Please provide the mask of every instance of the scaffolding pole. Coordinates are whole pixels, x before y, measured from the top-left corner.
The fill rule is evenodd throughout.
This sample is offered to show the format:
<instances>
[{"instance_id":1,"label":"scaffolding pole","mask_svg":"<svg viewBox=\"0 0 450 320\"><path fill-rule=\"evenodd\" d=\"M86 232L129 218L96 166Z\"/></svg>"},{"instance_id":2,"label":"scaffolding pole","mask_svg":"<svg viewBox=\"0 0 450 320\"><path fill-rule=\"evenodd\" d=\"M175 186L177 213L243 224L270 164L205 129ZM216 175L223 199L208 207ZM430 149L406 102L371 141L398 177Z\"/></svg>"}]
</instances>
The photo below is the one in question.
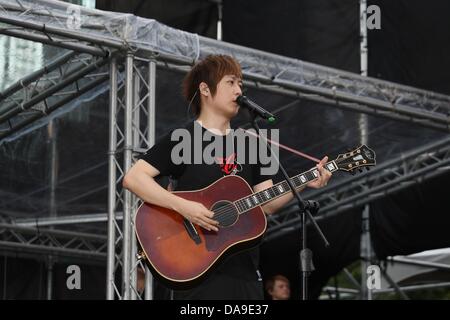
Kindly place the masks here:
<instances>
[{"instance_id":1,"label":"scaffolding pole","mask_svg":"<svg viewBox=\"0 0 450 320\"><path fill-rule=\"evenodd\" d=\"M80 232L75 232L63 230L48 229L44 228L19 226L12 224L0 223L0 232L2 235L2 239L0 242L0 247L4 252L9 251L16 251L22 253L35 253L41 255L67 256L99 260L106 258L105 245L107 238L106 236L97 235Z\"/></svg>"},{"instance_id":2,"label":"scaffolding pole","mask_svg":"<svg viewBox=\"0 0 450 320\"><path fill-rule=\"evenodd\" d=\"M361 299L368 300L372 300L372 292L367 284L368 276L367 271L372 263L373 257L373 251L371 242L370 225L370 208L369 204L365 204L362 213L361 233L360 244L361 270L361 289L360 291ZM368 77L368 50L367 45L368 41L367 18L367 0L360 0L360 70L361 76ZM368 114L360 114L358 123L360 131L360 144L369 145L369 129ZM364 189L368 189L366 185Z\"/></svg>"},{"instance_id":3,"label":"scaffolding pole","mask_svg":"<svg viewBox=\"0 0 450 320\"><path fill-rule=\"evenodd\" d=\"M117 69L117 62L115 57L111 59L110 66L110 86L109 109L109 141L108 164L108 237L107 260L106 299L110 300L114 300L115 272L116 232L118 226L115 213L116 211L116 185L117 181L116 172L116 154L117 136L116 132L117 114L117 92L118 88Z\"/></svg>"},{"instance_id":4,"label":"scaffolding pole","mask_svg":"<svg viewBox=\"0 0 450 320\"><path fill-rule=\"evenodd\" d=\"M110 117L109 190L109 213L110 221L108 225L109 248L108 253L108 263L107 298L128 300L143 299L137 287L138 268L142 267L146 268L145 293L145 299L151 299L153 295L152 277L146 266L142 265L141 256L137 249L137 243L134 234L134 217L142 201L128 191L124 189L121 184L123 177L132 165L138 155L146 151L155 142L155 93L156 65L155 61L135 57L132 52L128 52L125 59L124 80L119 84L118 62L114 58L111 68L111 73L117 76L111 76L111 86L110 101L110 112L115 115ZM120 203L123 209L122 223L120 228L117 218L113 221L114 212L120 210ZM121 285L116 285L114 275L121 266Z\"/></svg>"},{"instance_id":5,"label":"scaffolding pole","mask_svg":"<svg viewBox=\"0 0 450 320\"><path fill-rule=\"evenodd\" d=\"M149 147L153 146L155 142L156 128L156 65L155 61L149 61L148 65L149 71L148 79L149 89L149 94L147 110L148 114L148 125L147 138ZM154 294L153 281L153 277L147 264L145 264L145 300L149 300L153 299Z\"/></svg>"}]
</instances>

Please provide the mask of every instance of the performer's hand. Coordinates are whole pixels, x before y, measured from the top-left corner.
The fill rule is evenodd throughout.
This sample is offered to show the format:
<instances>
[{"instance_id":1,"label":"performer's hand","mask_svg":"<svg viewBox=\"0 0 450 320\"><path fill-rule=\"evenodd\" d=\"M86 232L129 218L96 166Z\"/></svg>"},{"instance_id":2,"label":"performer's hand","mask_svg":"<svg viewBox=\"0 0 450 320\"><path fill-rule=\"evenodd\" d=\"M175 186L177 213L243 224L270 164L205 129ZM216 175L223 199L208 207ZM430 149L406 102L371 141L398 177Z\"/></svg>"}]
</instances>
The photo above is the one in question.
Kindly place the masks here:
<instances>
[{"instance_id":1,"label":"performer's hand","mask_svg":"<svg viewBox=\"0 0 450 320\"><path fill-rule=\"evenodd\" d=\"M213 230L218 232L218 228L219 222L212 219L215 213L206 208L203 204L193 201L186 200L183 204L177 211L187 219L191 222L196 224L209 231Z\"/></svg>"},{"instance_id":2,"label":"performer's hand","mask_svg":"<svg viewBox=\"0 0 450 320\"><path fill-rule=\"evenodd\" d=\"M329 157L325 156L317 165L317 166L319 173L319 178L307 184L308 187L315 188L317 189L323 187L327 185L328 181L331 177L332 173L323 167L327 162Z\"/></svg>"}]
</instances>

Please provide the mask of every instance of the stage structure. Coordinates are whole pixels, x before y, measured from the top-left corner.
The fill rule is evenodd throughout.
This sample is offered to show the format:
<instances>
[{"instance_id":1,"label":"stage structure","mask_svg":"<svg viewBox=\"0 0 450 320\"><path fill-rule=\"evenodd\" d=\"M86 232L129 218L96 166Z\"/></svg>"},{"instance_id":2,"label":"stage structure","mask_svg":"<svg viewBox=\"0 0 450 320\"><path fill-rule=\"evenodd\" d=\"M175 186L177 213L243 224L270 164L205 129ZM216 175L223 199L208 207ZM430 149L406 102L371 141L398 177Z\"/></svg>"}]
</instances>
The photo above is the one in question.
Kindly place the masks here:
<instances>
[{"instance_id":1,"label":"stage structure","mask_svg":"<svg viewBox=\"0 0 450 320\"><path fill-rule=\"evenodd\" d=\"M58 54L41 69L26 75L0 92L0 145L6 145L49 123L54 115L69 112L68 103L96 89L109 90L109 143L107 159L108 169L108 212L89 215L57 216L31 218L3 215L0 228L5 236L0 243L1 249L32 252L39 254L92 258L107 261L107 299L140 299L136 286L136 269L142 264L133 234L133 216L140 202L121 186L121 180L137 156L153 145L156 133L157 97L158 75L164 70L177 73L185 73L193 63L209 54L218 53L231 54L239 60L243 68L245 86L269 94L288 97L297 101L312 101L343 111L361 114L423 128L430 134L416 147L395 151L392 158L379 158L378 165L374 170L355 177L339 179L326 188L304 195L322 202L321 217L338 214L356 206L360 206L440 174L440 168L450 164L450 96L384 81L218 41L170 28L155 21L130 15L93 10L57 1L0 0L0 35L42 43L55 48ZM266 241L276 238L288 230L298 228L298 217L294 214L295 208L291 204L280 214L270 218ZM108 221L107 237L93 233L58 230L59 225L69 225L74 229L81 225ZM151 278L147 277L145 294L147 299L152 297ZM37 229L49 239L32 238ZM116 282L117 272L121 273L121 283ZM88 194L99 190L88 190Z\"/></svg>"}]
</instances>

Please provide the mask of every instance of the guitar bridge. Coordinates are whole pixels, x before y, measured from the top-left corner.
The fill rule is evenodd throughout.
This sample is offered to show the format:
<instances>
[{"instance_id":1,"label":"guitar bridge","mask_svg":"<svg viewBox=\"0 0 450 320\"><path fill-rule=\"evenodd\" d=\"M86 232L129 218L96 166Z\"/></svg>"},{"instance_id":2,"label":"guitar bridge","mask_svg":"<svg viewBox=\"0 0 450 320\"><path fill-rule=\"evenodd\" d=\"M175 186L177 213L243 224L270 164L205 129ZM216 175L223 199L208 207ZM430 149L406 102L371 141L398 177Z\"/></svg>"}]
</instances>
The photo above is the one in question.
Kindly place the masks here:
<instances>
[{"instance_id":1,"label":"guitar bridge","mask_svg":"<svg viewBox=\"0 0 450 320\"><path fill-rule=\"evenodd\" d=\"M200 237L197 231L192 223L188 220L184 218L183 221L185 227L191 239L198 245L202 242Z\"/></svg>"}]
</instances>

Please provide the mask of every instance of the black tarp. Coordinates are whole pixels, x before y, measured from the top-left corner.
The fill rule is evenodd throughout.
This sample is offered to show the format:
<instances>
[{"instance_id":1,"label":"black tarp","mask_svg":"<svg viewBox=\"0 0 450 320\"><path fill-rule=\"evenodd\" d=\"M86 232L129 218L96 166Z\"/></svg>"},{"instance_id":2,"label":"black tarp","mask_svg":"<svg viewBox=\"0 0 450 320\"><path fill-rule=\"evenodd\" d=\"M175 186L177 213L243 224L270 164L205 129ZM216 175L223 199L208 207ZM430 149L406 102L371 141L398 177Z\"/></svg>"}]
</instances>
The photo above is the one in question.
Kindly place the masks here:
<instances>
[{"instance_id":1,"label":"black tarp","mask_svg":"<svg viewBox=\"0 0 450 320\"><path fill-rule=\"evenodd\" d=\"M427 3L421 1L369 1L369 4L378 4L382 14L382 26L380 30L369 31L369 75L433 91L450 94L450 76L448 72L450 68L450 20L446 18L450 9L450 2L441 0ZM442 175L429 181L424 182L382 199L372 204L371 229L375 249L379 259L389 255L408 254L425 250L450 246L450 235L448 231L450 227L449 204L447 186L450 181L450 175L448 169L441 169ZM412 138L417 132L415 125L410 125L409 133Z\"/></svg>"},{"instance_id":2,"label":"black tarp","mask_svg":"<svg viewBox=\"0 0 450 320\"><path fill-rule=\"evenodd\" d=\"M218 10L216 5L213 1L197 0L150 0L143 0L113 1L109 0L96 0L96 8L101 10L119 12L130 13L141 17L154 19L169 26L182 30L214 38L216 37L217 29Z\"/></svg>"},{"instance_id":3,"label":"black tarp","mask_svg":"<svg viewBox=\"0 0 450 320\"><path fill-rule=\"evenodd\" d=\"M448 199L448 191L447 187L450 180L450 173L447 169L447 173L377 201L371 205L371 229L374 246L379 258L394 255L405 255L426 250L448 247L450 246L450 203Z\"/></svg>"},{"instance_id":4,"label":"black tarp","mask_svg":"<svg viewBox=\"0 0 450 320\"><path fill-rule=\"evenodd\" d=\"M49 260L44 258L40 260L32 260L12 255L0 257L0 276L1 300L47 300L47 293L48 277L52 276L52 300L74 300L78 299L85 300L89 299L98 300L103 300L106 296L106 282L105 267L100 265L80 264L75 260L54 259L51 263L52 267L49 274ZM71 277L76 273L69 267L75 265L79 268L79 288L72 286L76 282ZM69 280L69 286L66 284Z\"/></svg>"},{"instance_id":5,"label":"black tarp","mask_svg":"<svg viewBox=\"0 0 450 320\"><path fill-rule=\"evenodd\" d=\"M358 73L360 68L359 41L359 2L338 0L316 1L298 1L280 0L276 4L252 0L248 1L224 0L224 40L230 42ZM368 42L369 58L368 68L370 76L444 93L450 94L450 21L447 17L450 10L450 3L446 1L369 1L368 5L375 4L381 8L381 30L369 30ZM450 175L446 174L375 202L371 207L371 231L377 256L383 258L387 255L406 254L434 248L450 246L450 219L448 213L449 202L445 186L450 182ZM316 298L327 279L360 256L361 210L355 210L325 220L320 223L331 244L331 248L325 249L314 230L309 229L308 242L313 251L316 270L311 277L311 294ZM299 235L289 234L263 246L262 267L266 276L277 273L284 273L293 279L293 298L297 297L300 274L298 267ZM418 136L422 133L415 125L409 124L390 125L375 136L381 139L368 143L375 146L380 143L395 143L389 136L396 135L413 148L417 145ZM289 119L303 120L301 112L293 108L289 110ZM387 120L370 118L369 126L381 125ZM327 117L339 115L338 110L326 110ZM351 123L347 113L341 121ZM318 122L317 131L324 130ZM321 144L316 150L327 146ZM314 140L309 132L306 136Z\"/></svg>"}]
</instances>

